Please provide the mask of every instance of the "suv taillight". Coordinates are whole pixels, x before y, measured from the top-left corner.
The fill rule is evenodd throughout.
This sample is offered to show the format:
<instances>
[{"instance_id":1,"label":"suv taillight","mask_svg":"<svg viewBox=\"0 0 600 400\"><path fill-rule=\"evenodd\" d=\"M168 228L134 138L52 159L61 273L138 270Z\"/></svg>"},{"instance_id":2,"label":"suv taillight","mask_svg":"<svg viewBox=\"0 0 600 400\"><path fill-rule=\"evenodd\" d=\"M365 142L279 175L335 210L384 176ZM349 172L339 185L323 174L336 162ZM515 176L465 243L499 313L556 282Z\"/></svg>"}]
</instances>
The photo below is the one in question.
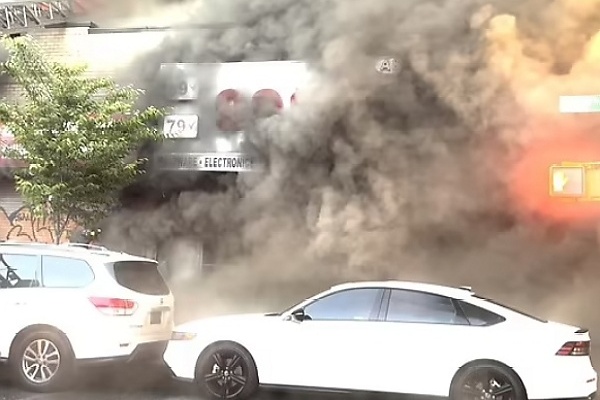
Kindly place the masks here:
<instances>
[{"instance_id":1,"label":"suv taillight","mask_svg":"<svg viewBox=\"0 0 600 400\"><path fill-rule=\"evenodd\" d=\"M88 298L94 306L100 311L105 314L109 315L118 316L128 316L134 314L137 308L137 303L132 300L115 298L93 297Z\"/></svg>"},{"instance_id":2,"label":"suv taillight","mask_svg":"<svg viewBox=\"0 0 600 400\"><path fill-rule=\"evenodd\" d=\"M590 356L590 341L570 341L572 342L567 342L560 348L556 354L560 356Z\"/></svg>"}]
</instances>

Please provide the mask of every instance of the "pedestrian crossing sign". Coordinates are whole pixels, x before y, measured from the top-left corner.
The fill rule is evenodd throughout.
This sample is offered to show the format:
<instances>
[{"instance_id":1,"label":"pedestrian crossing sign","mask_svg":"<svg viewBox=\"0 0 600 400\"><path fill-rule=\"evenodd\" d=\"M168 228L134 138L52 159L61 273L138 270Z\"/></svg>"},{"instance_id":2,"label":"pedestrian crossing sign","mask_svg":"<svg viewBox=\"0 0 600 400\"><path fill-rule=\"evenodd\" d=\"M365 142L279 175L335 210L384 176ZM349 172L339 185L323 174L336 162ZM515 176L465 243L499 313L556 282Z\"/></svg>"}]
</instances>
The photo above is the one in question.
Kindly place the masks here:
<instances>
[{"instance_id":1,"label":"pedestrian crossing sign","mask_svg":"<svg viewBox=\"0 0 600 400\"><path fill-rule=\"evenodd\" d=\"M550 195L554 197L583 197L586 191L585 178L585 167L582 165L554 165L550 167Z\"/></svg>"}]
</instances>

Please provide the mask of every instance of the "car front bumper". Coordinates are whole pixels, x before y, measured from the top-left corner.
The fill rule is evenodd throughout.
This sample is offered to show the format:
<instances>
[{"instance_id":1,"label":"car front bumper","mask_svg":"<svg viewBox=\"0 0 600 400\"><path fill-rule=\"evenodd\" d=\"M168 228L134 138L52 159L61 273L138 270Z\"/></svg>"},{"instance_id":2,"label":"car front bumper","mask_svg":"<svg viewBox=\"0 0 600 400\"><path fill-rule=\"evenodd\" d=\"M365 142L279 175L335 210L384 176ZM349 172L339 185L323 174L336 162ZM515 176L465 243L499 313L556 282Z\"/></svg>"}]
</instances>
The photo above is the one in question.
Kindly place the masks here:
<instances>
[{"instance_id":1,"label":"car front bumper","mask_svg":"<svg viewBox=\"0 0 600 400\"><path fill-rule=\"evenodd\" d=\"M171 371L174 377L183 380L193 380L195 376L195 372L196 366L200 352L204 347L197 342L197 338L192 340L173 340L169 341L163 357L165 363Z\"/></svg>"},{"instance_id":2,"label":"car front bumper","mask_svg":"<svg viewBox=\"0 0 600 400\"><path fill-rule=\"evenodd\" d=\"M597 392L594 392L585 397L567 398L563 398L555 399L557 398L547 399L542 399L545 400L593 400L596 398Z\"/></svg>"}]
</instances>

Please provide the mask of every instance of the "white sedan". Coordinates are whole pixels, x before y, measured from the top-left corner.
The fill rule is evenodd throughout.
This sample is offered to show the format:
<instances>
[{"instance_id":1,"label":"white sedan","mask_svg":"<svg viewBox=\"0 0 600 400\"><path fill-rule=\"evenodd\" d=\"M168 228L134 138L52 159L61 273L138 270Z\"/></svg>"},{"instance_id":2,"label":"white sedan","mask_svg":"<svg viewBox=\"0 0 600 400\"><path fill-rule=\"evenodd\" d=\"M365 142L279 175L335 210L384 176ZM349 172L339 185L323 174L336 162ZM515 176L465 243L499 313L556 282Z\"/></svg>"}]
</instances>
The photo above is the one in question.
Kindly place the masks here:
<instances>
[{"instance_id":1,"label":"white sedan","mask_svg":"<svg viewBox=\"0 0 600 400\"><path fill-rule=\"evenodd\" d=\"M590 336L586 329L543 320L478 296L468 288L458 288L411 282L389 281L349 283L336 286L281 313L226 316L193 321L177 327L163 357L176 377L195 382L208 398L243 399L253 395L259 387L415 394L475 400L591 399L596 393L597 375L590 361Z\"/></svg>"}]
</instances>

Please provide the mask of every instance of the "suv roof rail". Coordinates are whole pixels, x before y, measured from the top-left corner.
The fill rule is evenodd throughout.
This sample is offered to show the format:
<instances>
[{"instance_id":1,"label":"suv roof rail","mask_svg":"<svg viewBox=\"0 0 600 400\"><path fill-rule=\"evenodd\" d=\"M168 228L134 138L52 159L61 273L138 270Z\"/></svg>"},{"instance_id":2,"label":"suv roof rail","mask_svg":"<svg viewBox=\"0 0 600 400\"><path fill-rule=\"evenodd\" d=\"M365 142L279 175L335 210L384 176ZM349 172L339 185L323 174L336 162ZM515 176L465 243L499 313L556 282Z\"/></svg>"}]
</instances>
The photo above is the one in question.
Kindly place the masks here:
<instances>
[{"instance_id":1,"label":"suv roof rail","mask_svg":"<svg viewBox=\"0 0 600 400\"><path fill-rule=\"evenodd\" d=\"M465 291L473 292L472 287L470 286L459 286L458 289L467 290Z\"/></svg>"},{"instance_id":2,"label":"suv roof rail","mask_svg":"<svg viewBox=\"0 0 600 400\"><path fill-rule=\"evenodd\" d=\"M53 244L38 242L23 242L13 241L3 240L5 241L0 241L0 247L1 245L14 246L43 246L47 247L58 246L54 244Z\"/></svg>"},{"instance_id":3,"label":"suv roof rail","mask_svg":"<svg viewBox=\"0 0 600 400\"><path fill-rule=\"evenodd\" d=\"M68 243L61 245L63 246L77 248L81 248L89 250L100 251L108 251L107 247L97 245L82 243Z\"/></svg>"},{"instance_id":4,"label":"suv roof rail","mask_svg":"<svg viewBox=\"0 0 600 400\"><path fill-rule=\"evenodd\" d=\"M28 242L6 241L1 241L0 246L8 246L37 247L42 247L58 249L74 251L88 250L98 252L108 252L109 250L105 247L97 245L88 244L82 243L71 243L57 244L38 242Z\"/></svg>"}]
</instances>

